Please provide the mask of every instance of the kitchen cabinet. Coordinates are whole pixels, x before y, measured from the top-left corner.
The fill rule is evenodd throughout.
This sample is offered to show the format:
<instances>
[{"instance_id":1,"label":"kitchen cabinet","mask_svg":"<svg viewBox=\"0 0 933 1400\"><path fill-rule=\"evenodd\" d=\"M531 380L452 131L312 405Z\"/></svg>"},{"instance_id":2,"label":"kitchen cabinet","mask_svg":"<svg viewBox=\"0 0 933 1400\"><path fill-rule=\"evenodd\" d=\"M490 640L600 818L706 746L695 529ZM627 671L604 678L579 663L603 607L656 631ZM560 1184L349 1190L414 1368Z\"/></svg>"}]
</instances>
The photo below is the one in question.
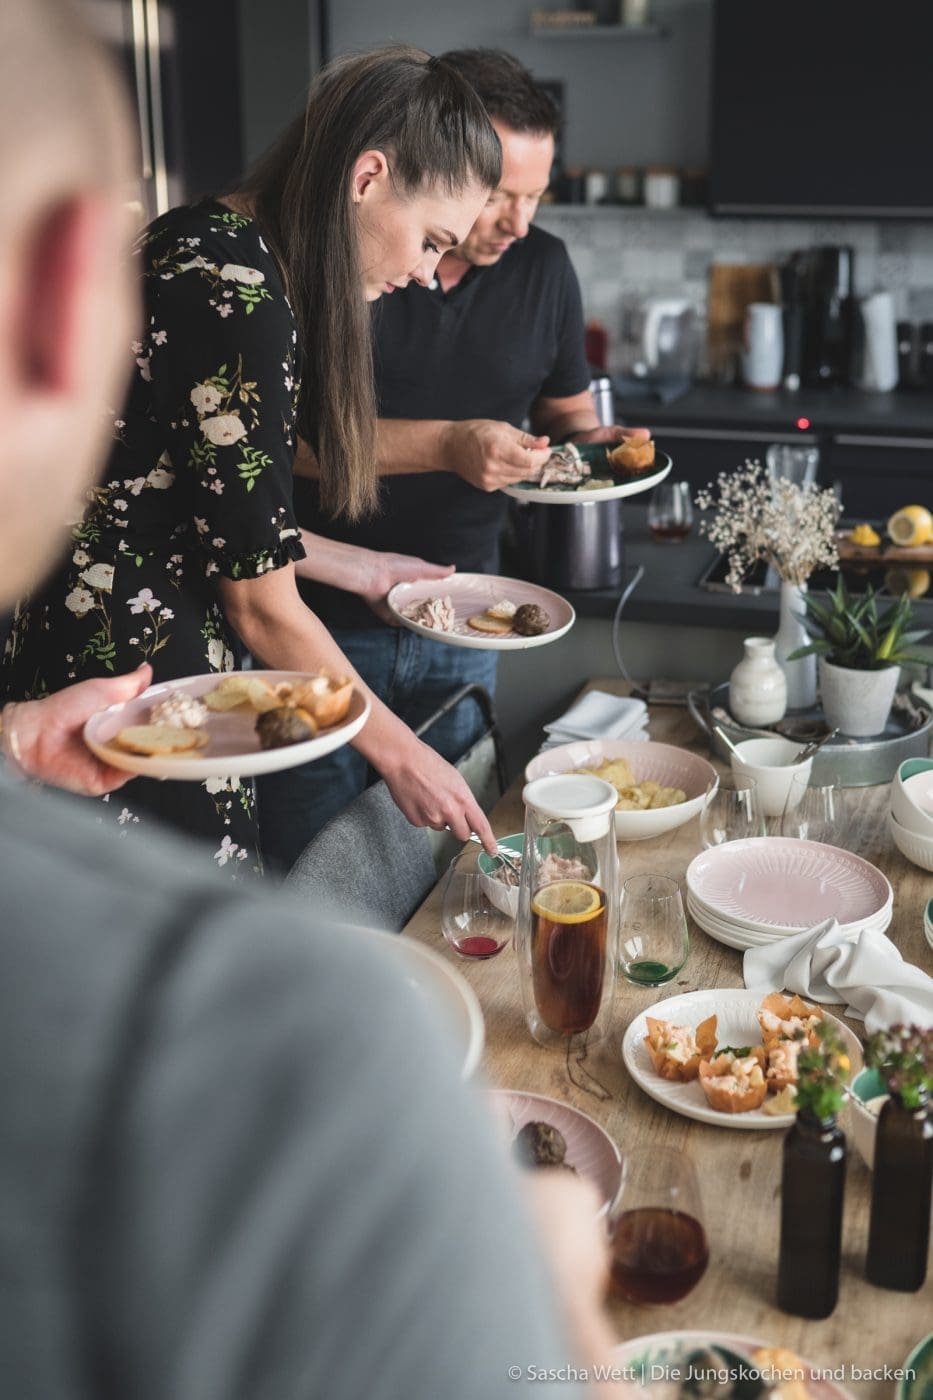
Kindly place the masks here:
<instances>
[{"instance_id":1,"label":"kitchen cabinet","mask_svg":"<svg viewBox=\"0 0 933 1400\"><path fill-rule=\"evenodd\" d=\"M885 519L898 507L913 502L928 505L933 503L933 436L903 437L853 433L836 433L831 439L826 470L820 463L822 479L841 480L843 487L843 500L847 516Z\"/></svg>"},{"instance_id":2,"label":"kitchen cabinet","mask_svg":"<svg viewBox=\"0 0 933 1400\"><path fill-rule=\"evenodd\" d=\"M619 398L616 404L617 421L650 426L658 446L673 457L675 478L687 480L695 488L713 481L720 471L731 471L748 459L763 460L771 442L816 446L820 449L819 481L826 486L839 481L846 516L884 519L898 506L912 502L933 506L933 395L907 392L867 393L853 389L754 393L736 388L699 384L673 403L663 404L647 399Z\"/></svg>"}]
</instances>

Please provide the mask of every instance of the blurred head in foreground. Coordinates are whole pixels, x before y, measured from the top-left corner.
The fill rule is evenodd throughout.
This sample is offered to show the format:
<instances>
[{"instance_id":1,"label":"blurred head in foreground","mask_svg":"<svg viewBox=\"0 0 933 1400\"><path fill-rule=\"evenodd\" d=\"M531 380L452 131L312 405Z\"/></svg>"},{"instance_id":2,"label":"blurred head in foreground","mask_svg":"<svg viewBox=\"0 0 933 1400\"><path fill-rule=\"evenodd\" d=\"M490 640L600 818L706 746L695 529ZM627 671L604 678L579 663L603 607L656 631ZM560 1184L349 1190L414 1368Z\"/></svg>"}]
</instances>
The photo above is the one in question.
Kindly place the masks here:
<instances>
[{"instance_id":1,"label":"blurred head in foreground","mask_svg":"<svg viewBox=\"0 0 933 1400\"><path fill-rule=\"evenodd\" d=\"M62 545L65 526L97 470L108 423L105 413L120 401L135 313L124 256L132 225L125 208L130 165L129 126L117 77L63 0L4 0L0 8L0 332L0 608L36 582Z\"/></svg>"}]
</instances>

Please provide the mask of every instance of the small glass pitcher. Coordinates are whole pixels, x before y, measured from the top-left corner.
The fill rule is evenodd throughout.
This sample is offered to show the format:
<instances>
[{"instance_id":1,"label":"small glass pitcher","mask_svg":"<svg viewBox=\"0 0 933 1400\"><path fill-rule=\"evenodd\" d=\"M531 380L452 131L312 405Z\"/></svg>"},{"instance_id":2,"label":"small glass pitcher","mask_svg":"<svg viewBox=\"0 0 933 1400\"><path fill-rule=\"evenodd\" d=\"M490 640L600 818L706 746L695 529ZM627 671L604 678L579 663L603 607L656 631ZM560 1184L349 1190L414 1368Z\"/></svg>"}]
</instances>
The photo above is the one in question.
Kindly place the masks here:
<instances>
[{"instance_id":1,"label":"small glass pitcher","mask_svg":"<svg viewBox=\"0 0 933 1400\"><path fill-rule=\"evenodd\" d=\"M515 943L520 972L524 1012L532 1037L541 1044L566 1046L576 1038L580 1049L604 1037L609 1028L616 973L618 936L618 865L613 816L619 795L609 783L588 774L558 774L529 782L522 792L526 810L522 869Z\"/></svg>"}]
</instances>

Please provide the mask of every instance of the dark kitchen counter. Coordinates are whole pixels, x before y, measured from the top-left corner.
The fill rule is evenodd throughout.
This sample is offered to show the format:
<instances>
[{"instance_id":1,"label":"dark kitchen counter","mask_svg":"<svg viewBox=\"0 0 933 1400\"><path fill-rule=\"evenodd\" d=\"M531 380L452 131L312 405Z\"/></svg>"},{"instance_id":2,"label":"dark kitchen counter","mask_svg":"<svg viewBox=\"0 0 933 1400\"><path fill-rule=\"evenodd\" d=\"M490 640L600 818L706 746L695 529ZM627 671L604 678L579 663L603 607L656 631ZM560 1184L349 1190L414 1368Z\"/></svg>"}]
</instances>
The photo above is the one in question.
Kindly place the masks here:
<instances>
[{"instance_id":1,"label":"dark kitchen counter","mask_svg":"<svg viewBox=\"0 0 933 1400\"><path fill-rule=\"evenodd\" d=\"M760 631L768 635L777 629L778 591L753 594L708 591L698 585L698 580L717 555L715 550L696 528L687 540L678 544L657 543L647 529L647 506L626 503L624 510L624 555L628 579L640 564L646 569L623 610L622 619L627 622L742 630L747 635ZM596 590L566 594L581 617L612 619L621 590ZM933 590L929 596L914 603L917 626L933 626Z\"/></svg>"},{"instance_id":2,"label":"dark kitchen counter","mask_svg":"<svg viewBox=\"0 0 933 1400\"><path fill-rule=\"evenodd\" d=\"M810 433L857 432L880 435L933 436L933 394L914 392L868 393L853 389L782 391L753 391L737 387L696 384L680 400L664 405L654 397L619 397L616 404L620 420L633 425L740 428L789 432L796 427L799 419L807 419Z\"/></svg>"}]
</instances>

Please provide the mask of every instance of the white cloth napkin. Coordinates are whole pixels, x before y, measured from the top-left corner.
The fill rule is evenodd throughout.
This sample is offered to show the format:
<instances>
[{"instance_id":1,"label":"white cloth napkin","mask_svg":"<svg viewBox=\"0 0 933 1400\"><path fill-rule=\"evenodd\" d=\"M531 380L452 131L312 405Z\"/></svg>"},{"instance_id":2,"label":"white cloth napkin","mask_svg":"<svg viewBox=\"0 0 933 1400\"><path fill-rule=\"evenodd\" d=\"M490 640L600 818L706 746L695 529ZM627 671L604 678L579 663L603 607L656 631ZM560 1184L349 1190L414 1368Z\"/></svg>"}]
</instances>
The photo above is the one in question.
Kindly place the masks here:
<instances>
[{"instance_id":1,"label":"white cloth napkin","mask_svg":"<svg viewBox=\"0 0 933 1400\"><path fill-rule=\"evenodd\" d=\"M574 739L599 739L628 738L647 725L647 707L644 701L628 697L615 696L600 690L591 690L573 704L567 712L543 727L548 734L561 734L561 742L568 742Z\"/></svg>"},{"instance_id":2,"label":"white cloth napkin","mask_svg":"<svg viewBox=\"0 0 933 1400\"><path fill-rule=\"evenodd\" d=\"M842 934L836 919L832 919L768 946L750 949L744 954L743 971L747 989L766 991L786 989L819 1002L846 1002L848 1015L864 1020L869 1033L901 1022L933 1027L933 979L916 965L905 962L896 946L882 933L863 928L855 933Z\"/></svg>"}]
</instances>

